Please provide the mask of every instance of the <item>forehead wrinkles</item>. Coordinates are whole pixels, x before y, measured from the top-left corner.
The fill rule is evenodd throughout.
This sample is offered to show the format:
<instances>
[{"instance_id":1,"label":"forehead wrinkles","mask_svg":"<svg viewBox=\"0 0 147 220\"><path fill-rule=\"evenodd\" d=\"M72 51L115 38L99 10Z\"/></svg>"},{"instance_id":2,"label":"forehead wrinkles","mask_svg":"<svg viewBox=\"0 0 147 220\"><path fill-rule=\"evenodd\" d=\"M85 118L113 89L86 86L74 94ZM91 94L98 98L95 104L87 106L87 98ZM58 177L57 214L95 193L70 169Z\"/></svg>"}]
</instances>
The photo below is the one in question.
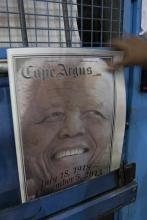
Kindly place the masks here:
<instances>
[{"instance_id":1,"label":"forehead wrinkles","mask_svg":"<svg viewBox=\"0 0 147 220\"><path fill-rule=\"evenodd\" d=\"M72 83L71 85L67 84L64 86L66 84L62 83L58 87L56 83L54 86L52 85L50 89L50 83L41 83L38 89L38 91L36 95L37 100L41 102L44 106L48 104L48 108L49 106L50 105L55 107L58 106L64 106L68 107L73 106L84 106L88 105L95 106L99 106L100 104L101 103L106 102L108 106L112 101L112 93L109 88L109 92L104 88L99 86L94 85L94 87L84 85L80 86L77 85ZM108 89L108 88L106 85L107 89Z\"/></svg>"}]
</instances>

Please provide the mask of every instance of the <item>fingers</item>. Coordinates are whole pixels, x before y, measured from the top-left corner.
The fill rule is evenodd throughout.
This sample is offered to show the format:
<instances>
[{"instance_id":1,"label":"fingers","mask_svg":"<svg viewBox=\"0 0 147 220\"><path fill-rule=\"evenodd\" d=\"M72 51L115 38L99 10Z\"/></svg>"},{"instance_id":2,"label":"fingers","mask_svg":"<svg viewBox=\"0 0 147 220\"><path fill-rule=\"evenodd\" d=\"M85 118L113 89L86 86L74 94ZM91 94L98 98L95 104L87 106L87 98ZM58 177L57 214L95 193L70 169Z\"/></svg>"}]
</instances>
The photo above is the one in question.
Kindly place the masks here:
<instances>
[{"instance_id":1,"label":"fingers","mask_svg":"<svg viewBox=\"0 0 147 220\"><path fill-rule=\"evenodd\" d=\"M119 67L124 66L126 67L127 66L133 65L131 58L128 56L124 56L122 60L117 62L116 63L115 65Z\"/></svg>"},{"instance_id":2,"label":"fingers","mask_svg":"<svg viewBox=\"0 0 147 220\"><path fill-rule=\"evenodd\" d=\"M108 63L108 67L109 71L112 71L113 72L120 68L125 66L126 67L130 65L130 62L128 58L125 58L120 61L115 62L111 63Z\"/></svg>"},{"instance_id":3,"label":"fingers","mask_svg":"<svg viewBox=\"0 0 147 220\"><path fill-rule=\"evenodd\" d=\"M120 40L121 39L114 39L112 42L112 47L118 50L122 50L124 52L124 56L122 60L116 63L113 63L112 66L115 70L116 69L122 66L132 66L137 65L144 66L146 65L147 55L147 43L144 42L137 37L127 37L129 38L124 38Z\"/></svg>"},{"instance_id":4,"label":"fingers","mask_svg":"<svg viewBox=\"0 0 147 220\"><path fill-rule=\"evenodd\" d=\"M138 41L139 40L135 37L127 37L129 38L118 39L114 39L112 42L112 47L118 50L120 50L124 51L124 56L121 61L118 61L112 64L113 69L115 69L115 70L123 66L129 66L133 65L134 60L133 62L134 57L132 47L134 48L133 44L134 46Z\"/></svg>"},{"instance_id":5,"label":"fingers","mask_svg":"<svg viewBox=\"0 0 147 220\"><path fill-rule=\"evenodd\" d=\"M112 42L112 46L114 49L126 51L128 50L128 44L126 40L124 40L114 39Z\"/></svg>"}]
</instances>

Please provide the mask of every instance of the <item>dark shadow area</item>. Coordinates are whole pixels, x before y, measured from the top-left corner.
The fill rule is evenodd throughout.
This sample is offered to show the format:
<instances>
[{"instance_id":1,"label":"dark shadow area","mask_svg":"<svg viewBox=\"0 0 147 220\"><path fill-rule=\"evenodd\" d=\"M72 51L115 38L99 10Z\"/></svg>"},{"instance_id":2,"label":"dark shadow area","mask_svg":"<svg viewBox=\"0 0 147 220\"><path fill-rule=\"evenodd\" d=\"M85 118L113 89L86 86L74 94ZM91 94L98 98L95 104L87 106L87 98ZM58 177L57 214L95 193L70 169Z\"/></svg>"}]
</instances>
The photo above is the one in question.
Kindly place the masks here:
<instances>
[{"instance_id":1,"label":"dark shadow area","mask_svg":"<svg viewBox=\"0 0 147 220\"><path fill-rule=\"evenodd\" d=\"M77 20L80 38L82 43L83 48L84 47L108 47L111 45L111 41L113 38L117 38L121 36L122 35L123 7L123 1L121 0L115 0L111 1L109 0L105 0L101 1L93 0L93 4L92 5L90 0L77 0L78 13Z\"/></svg>"},{"instance_id":2,"label":"dark shadow area","mask_svg":"<svg viewBox=\"0 0 147 220\"><path fill-rule=\"evenodd\" d=\"M84 2L82 5L81 1L82 2L81 0L77 0L78 8L78 19L77 19L80 38L83 44L81 45L84 47L96 47L100 46L101 37L100 33L101 27L101 1L95 1L95 4L92 5L90 0L86 0L82 1Z\"/></svg>"}]
</instances>

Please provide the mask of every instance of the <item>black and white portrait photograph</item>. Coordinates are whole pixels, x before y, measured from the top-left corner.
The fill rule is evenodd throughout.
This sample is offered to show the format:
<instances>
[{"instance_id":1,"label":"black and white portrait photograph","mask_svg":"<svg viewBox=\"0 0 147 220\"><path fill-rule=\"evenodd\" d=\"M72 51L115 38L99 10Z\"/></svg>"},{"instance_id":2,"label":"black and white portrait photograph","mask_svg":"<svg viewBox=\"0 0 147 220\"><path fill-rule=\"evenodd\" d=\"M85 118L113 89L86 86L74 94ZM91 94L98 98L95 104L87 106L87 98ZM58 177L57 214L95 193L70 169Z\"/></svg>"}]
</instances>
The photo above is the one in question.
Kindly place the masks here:
<instances>
[{"instance_id":1,"label":"black and white portrait photograph","mask_svg":"<svg viewBox=\"0 0 147 220\"><path fill-rule=\"evenodd\" d=\"M15 94L17 105L17 113L20 135L21 151L23 162L23 168L26 196L28 200L32 199L70 187L74 185L107 173L109 172L112 160L112 154L115 114L115 79L114 75L109 69L107 63L112 61L112 57L105 56L101 58L94 56L72 55L68 56L56 55L54 56L45 56L19 57L15 58L14 72Z\"/></svg>"}]
</instances>

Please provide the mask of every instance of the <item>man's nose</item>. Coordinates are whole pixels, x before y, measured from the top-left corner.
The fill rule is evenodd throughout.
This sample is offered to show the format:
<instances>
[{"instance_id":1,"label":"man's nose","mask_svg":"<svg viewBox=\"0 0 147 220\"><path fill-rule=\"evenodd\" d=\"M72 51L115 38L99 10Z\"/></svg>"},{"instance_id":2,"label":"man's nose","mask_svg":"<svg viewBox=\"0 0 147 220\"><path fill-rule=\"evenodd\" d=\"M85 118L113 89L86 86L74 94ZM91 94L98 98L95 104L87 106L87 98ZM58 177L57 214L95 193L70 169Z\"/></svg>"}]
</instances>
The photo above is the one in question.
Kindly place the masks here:
<instances>
[{"instance_id":1,"label":"man's nose","mask_svg":"<svg viewBox=\"0 0 147 220\"><path fill-rule=\"evenodd\" d=\"M59 137L61 138L65 138L77 136L84 135L85 131L85 130L82 120L81 120L78 112L74 113L72 113L68 115L66 119L64 124L59 133Z\"/></svg>"}]
</instances>

